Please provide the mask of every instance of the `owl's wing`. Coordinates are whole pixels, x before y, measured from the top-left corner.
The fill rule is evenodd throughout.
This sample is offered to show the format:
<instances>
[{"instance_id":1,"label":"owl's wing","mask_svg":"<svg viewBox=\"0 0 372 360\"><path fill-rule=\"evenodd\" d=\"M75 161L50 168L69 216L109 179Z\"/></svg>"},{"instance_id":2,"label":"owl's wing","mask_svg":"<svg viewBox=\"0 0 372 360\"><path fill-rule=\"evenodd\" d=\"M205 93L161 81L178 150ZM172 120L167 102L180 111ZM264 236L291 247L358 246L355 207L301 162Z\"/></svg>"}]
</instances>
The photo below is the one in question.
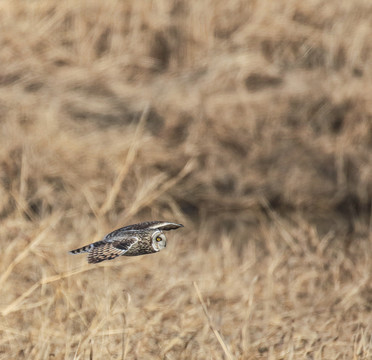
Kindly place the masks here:
<instances>
[{"instance_id":1,"label":"owl's wing","mask_svg":"<svg viewBox=\"0 0 372 360\"><path fill-rule=\"evenodd\" d=\"M153 230L157 229L167 231L177 229L184 226L181 224L164 221L152 221L150 222L144 222L127 226L118 229L106 235L104 239L107 239L114 238L123 234L131 231L146 230Z\"/></svg>"},{"instance_id":2,"label":"owl's wing","mask_svg":"<svg viewBox=\"0 0 372 360\"><path fill-rule=\"evenodd\" d=\"M105 260L110 260L125 254L133 245L139 241L139 238L130 234L128 236L124 236L118 237L108 240L102 240L83 247L75 250L70 251L71 254L77 254L81 253L88 252L88 256L87 257L88 263L98 263Z\"/></svg>"}]
</instances>

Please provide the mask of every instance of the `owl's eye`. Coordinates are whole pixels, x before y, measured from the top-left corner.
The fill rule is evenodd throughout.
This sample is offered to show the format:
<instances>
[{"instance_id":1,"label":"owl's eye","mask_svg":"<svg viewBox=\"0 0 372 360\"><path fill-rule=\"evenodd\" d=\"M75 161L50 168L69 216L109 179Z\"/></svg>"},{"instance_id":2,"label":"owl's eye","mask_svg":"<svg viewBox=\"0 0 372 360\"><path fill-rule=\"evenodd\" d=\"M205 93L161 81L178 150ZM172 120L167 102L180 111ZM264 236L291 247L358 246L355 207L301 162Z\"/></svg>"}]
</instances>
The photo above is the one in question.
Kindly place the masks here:
<instances>
[{"instance_id":1,"label":"owl's eye","mask_svg":"<svg viewBox=\"0 0 372 360\"><path fill-rule=\"evenodd\" d=\"M157 238L156 236L156 241L158 242L162 241L162 238L158 236Z\"/></svg>"}]
</instances>

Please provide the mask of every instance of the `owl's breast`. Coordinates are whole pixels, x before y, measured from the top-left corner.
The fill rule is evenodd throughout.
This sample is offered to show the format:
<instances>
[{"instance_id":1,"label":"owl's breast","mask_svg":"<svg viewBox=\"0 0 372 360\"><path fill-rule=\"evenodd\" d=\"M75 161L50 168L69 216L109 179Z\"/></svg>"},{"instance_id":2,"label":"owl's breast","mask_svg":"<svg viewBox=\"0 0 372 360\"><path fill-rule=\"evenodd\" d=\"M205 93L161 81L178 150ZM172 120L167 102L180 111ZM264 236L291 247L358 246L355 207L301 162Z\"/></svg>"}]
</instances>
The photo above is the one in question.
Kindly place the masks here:
<instances>
[{"instance_id":1,"label":"owl's breast","mask_svg":"<svg viewBox=\"0 0 372 360\"><path fill-rule=\"evenodd\" d=\"M154 253L156 252L152 246L152 245L150 242L146 241L140 241L135 244L126 252L122 255L129 256L137 256L141 255Z\"/></svg>"}]
</instances>

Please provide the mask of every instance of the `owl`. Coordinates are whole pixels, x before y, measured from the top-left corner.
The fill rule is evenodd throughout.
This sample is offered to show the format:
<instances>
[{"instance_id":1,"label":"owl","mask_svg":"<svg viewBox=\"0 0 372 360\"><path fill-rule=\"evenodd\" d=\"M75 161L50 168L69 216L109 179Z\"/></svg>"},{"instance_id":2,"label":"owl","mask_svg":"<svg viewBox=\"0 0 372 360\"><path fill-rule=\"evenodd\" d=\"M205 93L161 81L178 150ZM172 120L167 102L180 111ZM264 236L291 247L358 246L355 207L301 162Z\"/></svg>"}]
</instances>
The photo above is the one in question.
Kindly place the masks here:
<instances>
[{"instance_id":1,"label":"owl","mask_svg":"<svg viewBox=\"0 0 372 360\"><path fill-rule=\"evenodd\" d=\"M154 253L158 252L166 247L166 237L163 231L167 231L177 229L184 226L180 224L164 221L151 221L122 227L108 234L101 240L69 252L73 254L88 253L87 257L88 263L98 263L107 260L111 260L119 256L135 256Z\"/></svg>"}]
</instances>

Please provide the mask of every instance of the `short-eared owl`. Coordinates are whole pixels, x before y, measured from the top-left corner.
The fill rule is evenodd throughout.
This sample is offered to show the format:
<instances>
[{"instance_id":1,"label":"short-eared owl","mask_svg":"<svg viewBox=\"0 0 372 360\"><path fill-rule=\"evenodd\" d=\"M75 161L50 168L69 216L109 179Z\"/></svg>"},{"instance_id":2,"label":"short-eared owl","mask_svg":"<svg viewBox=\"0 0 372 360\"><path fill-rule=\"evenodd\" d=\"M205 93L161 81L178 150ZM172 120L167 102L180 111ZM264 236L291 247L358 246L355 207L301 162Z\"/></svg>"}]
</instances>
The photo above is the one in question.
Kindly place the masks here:
<instances>
[{"instance_id":1,"label":"short-eared owl","mask_svg":"<svg viewBox=\"0 0 372 360\"><path fill-rule=\"evenodd\" d=\"M129 256L134 256L155 253L166 247L166 237L163 231L173 230L182 227L184 225L175 223L163 221L152 221L126 226L118 229L108 234L101 240L69 252L72 254L88 253L87 259L89 263L98 263L105 260L110 260L122 255Z\"/></svg>"}]
</instances>

